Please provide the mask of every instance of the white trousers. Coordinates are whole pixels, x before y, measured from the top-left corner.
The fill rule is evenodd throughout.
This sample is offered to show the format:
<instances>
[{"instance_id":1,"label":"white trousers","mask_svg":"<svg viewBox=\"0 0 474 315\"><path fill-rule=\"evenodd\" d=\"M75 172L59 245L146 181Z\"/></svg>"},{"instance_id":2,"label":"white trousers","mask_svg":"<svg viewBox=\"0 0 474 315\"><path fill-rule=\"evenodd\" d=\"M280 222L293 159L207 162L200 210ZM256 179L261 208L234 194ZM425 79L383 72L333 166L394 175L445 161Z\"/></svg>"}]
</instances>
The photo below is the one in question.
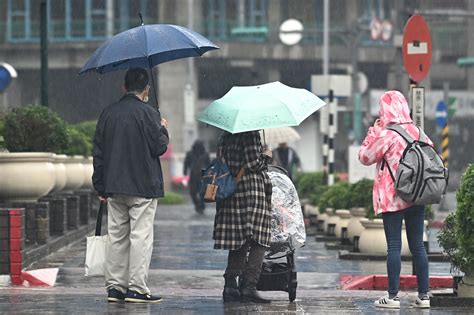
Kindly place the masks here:
<instances>
[{"instance_id":1,"label":"white trousers","mask_svg":"<svg viewBox=\"0 0 474 315\"><path fill-rule=\"evenodd\" d=\"M107 256L106 260L105 277L106 285L107 289L114 288L124 293L129 289L142 294L150 294L150 291L146 284L153 247L153 228L154 218L157 207L157 199L149 199L124 195L115 195L108 199L108 233L109 239L106 252Z\"/></svg>"}]
</instances>

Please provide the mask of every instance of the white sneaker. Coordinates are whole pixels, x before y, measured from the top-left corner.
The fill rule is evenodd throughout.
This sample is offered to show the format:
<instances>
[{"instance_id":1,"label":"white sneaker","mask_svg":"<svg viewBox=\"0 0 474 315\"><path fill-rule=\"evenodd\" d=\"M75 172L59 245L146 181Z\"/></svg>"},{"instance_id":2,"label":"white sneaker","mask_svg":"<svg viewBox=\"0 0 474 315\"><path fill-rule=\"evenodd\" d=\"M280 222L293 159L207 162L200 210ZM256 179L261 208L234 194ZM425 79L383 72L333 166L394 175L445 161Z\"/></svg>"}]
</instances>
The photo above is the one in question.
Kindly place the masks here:
<instances>
[{"instance_id":1,"label":"white sneaker","mask_svg":"<svg viewBox=\"0 0 474 315\"><path fill-rule=\"evenodd\" d=\"M414 303L413 304L414 307L419 308L430 308L430 298L428 296L424 296L420 299L421 298L417 297Z\"/></svg>"},{"instance_id":2,"label":"white sneaker","mask_svg":"<svg viewBox=\"0 0 474 315\"><path fill-rule=\"evenodd\" d=\"M386 308L399 309L400 307L400 300L398 296L397 296L392 299L389 298L387 294L386 296L384 296L375 301L374 304L377 307L382 308Z\"/></svg>"}]
</instances>

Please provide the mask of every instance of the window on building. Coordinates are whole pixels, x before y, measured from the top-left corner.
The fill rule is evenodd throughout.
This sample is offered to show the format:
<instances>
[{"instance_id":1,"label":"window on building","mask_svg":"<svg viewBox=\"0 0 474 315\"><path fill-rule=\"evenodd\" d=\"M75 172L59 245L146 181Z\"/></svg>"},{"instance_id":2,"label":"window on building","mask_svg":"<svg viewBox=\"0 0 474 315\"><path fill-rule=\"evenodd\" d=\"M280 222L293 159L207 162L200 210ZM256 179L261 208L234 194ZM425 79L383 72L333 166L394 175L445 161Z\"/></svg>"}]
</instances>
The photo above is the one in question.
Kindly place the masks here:
<instances>
[{"instance_id":1,"label":"window on building","mask_svg":"<svg viewBox=\"0 0 474 315\"><path fill-rule=\"evenodd\" d=\"M205 23L205 29L209 37L221 40L225 40L228 34L227 17L227 6L231 7L233 3L228 3L224 0L208 0L206 4L203 7L204 12L204 16L206 16Z\"/></svg>"},{"instance_id":2,"label":"window on building","mask_svg":"<svg viewBox=\"0 0 474 315\"><path fill-rule=\"evenodd\" d=\"M267 26L267 4L268 6L267 0L246 0L245 3L246 12L245 21L245 26L252 27L263 27Z\"/></svg>"},{"instance_id":3,"label":"window on building","mask_svg":"<svg viewBox=\"0 0 474 315\"><path fill-rule=\"evenodd\" d=\"M85 0L47 0L49 40L53 42L58 41L74 41L103 40L109 35L141 24L137 13L142 12L145 23L157 23L159 0ZM32 42L39 41L40 21L40 0L7 0L7 15L6 40L12 42ZM111 12L112 20L108 19L108 12ZM110 3L112 11L108 11Z\"/></svg>"},{"instance_id":4,"label":"window on building","mask_svg":"<svg viewBox=\"0 0 474 315\"><path fill-rule=\"evenodd\" d=\"M205 17L205 24L206 36L220 40L236 40L259 41L265 40L268 34L268 19L267 15L268 9L268 0L208 0L203 7L203 14Z\"/></svg>"}]
</instances>

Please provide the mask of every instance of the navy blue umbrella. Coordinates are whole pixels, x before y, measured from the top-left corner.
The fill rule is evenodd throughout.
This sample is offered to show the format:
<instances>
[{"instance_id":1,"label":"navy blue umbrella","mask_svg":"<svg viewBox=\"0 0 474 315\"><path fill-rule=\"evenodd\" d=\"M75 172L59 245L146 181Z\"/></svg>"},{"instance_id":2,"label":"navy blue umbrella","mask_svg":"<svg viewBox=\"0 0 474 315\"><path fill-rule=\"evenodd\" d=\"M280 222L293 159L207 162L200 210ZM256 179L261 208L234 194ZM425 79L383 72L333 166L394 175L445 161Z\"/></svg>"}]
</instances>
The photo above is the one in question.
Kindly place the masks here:
<instances>
[{"instance_id":1,"label":"navy blue umbrella","mask_svg":"<svg viewBox=\"0 0 474 315\"><path fill-rule=\"evenodd\" d=\"M153 25L142 25L122 32L110 38L104 43L91 55L78 74L82 74L91 71L102 73L136 67L147 68L151 69L158 64L182 58L200 56L211 50L220 48L201 35L184 27L170 24L155 24Z\"/></svg>"}]
</instances>

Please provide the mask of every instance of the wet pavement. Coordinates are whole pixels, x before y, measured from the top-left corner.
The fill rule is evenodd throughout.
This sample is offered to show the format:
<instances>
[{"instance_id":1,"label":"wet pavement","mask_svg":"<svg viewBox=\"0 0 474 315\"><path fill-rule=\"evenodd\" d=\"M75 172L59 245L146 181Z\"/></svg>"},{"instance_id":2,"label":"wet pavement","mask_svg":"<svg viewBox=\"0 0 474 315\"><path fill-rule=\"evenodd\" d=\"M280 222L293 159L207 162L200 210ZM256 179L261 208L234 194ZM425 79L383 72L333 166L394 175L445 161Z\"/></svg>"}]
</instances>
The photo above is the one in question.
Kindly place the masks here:
<instances>
[{"instance_id":1,"label":"wet pavement","mask_svg":"<svg viewBox=\"0 0 474 315\"><path fill-rule=\"evenodd\" d=\"M265 305L233 303L222 303L221 295L223 284L222 274L225 267L227 252L213 250L212 231L214 209L208 208L204 215L197 215L189 205L183 206L160 206L155 221L155 241L148 283L153 293L162 295L164 299L162 303L153 305L140 305L125 303L106 303L103 281L100 277L87 278L82 275L85 256L85 240L80 240L75 244L63 249L32 266L32 268L60 267L56 286L52 288L0 288L0 314L7 314L190 314L251 314L255 313L276 314L346 314L365 314L380 313L372 306L372 301L383 293L379 291L346 291L338 290L338 278L340 273L357 274L385 274L385 266L384 262L354 261L338 260L336 251L326 250L323 243L316 243L313 237L308 237L306 246L296 251L296 262L298 274L297 300L293 303L289 303L287 293L275 291L264 292L265 296L273 299L272 305ZM409 307L415 296L414 292L402 293L402 309L399 313L408 314L450 314L469 313L467 309L435 308L423 312ZM449 275L449 263L430 263L430 273L434 275ZM403 262L402 273L411 274L411 262ZM430 238L434 247L434 232ZM398 311L388 311L390 315Z\"/></svg>"}]
</instances>

